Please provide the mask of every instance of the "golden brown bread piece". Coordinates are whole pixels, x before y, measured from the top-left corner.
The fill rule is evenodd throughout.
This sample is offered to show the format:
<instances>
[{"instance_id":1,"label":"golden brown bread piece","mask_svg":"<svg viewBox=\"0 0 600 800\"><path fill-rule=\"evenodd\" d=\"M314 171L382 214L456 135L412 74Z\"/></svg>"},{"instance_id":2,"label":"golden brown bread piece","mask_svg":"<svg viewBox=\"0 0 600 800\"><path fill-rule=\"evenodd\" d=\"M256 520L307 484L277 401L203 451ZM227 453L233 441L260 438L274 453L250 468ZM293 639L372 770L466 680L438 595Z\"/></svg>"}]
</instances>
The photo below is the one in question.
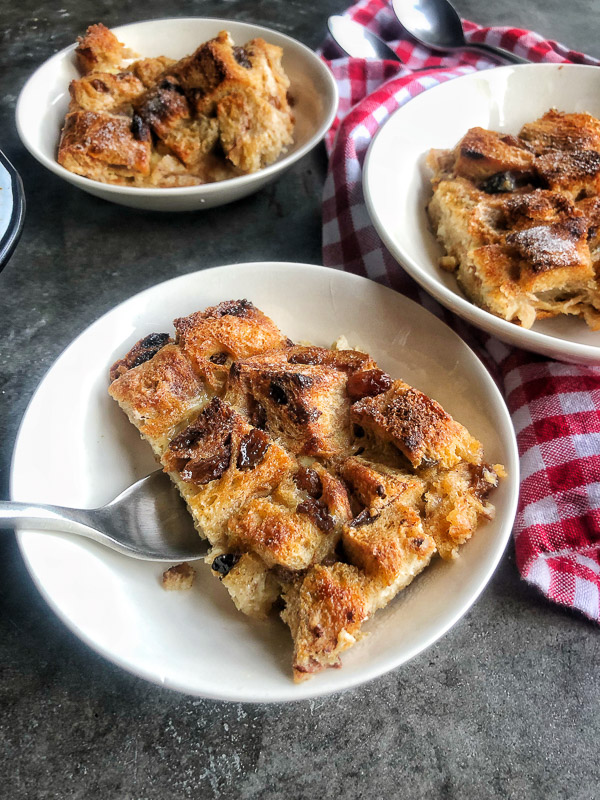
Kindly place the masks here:
<instances>
[{"instance_id":1,"label":"golden brown bread piece","mask_svg":"<svg viewBox=\"0 0 600 800\"><path fill-rule=\"evenodd\" d=\"M236 362L231 368L226 398L239 407L263 416L266 425L273 435L296 455L318 456L325 458L348 452L351 440L350 417L350 402L346 391L347 375L339 370L308 364L288 363L276 352L272 359L263 357Z\"/></svg>"},{"instance_id":2,"label":"golden brown bread piece","mask_svg":"<svg viewBox=\"0 0 600 800\"><path fill-rule=\"evenodd\" d=\"M157 456L161 456L171 440L208 401L209 395L201 378L195 371L191 362L176 344L167 344L154 351L152 346L144 347L147 337L135 345L128 355L113 366L110 376L115 376L109 388L110 395L117 401L144 438L149 442Z\"/></svg>"},{"instance_id":3,"label":"golden brown bread piece","mask_svg":"<svg viewBox=\"0 0 600 800\"><path fill-rule=\"evenodd\" d=\"M530 173L534 160L534 155L520 143L517 138L505 136L479 127L470 129L457 146L455 153L454 171L457 176L478 181L499 173L509 171L517 173Z\"/></svg>"},{"instance_id":4,"label":"golden brown bread piece","mask_svg":"<svg viewBox=\"0 0 600 800\"><path fill-rule=\"evenodd\" d=\"M58 162L70 171L94 179L100 179L100 176L110 176L110 182L128 184L149 175L151 147L149 134L140 138L136 138L129 118L104 112L75 111L67 114L59 145Z\"/></svg>"},{"instance_id":5,"label":"golden brown bread piece","mask_svg":"<svg viewBox=\"0 0 600 800\"><path fill-rule=\"evenodd\" d=\"M155 85L169 67L176 63L176 60L163 56L152 58L148 58L140 59L129 65L128 69L139 79L146 88L150 88Z\"/></svg>"},{"instance_id":6,"label":"golden brown bread piece","mask_svg":"<svg viewBox=\"0 0 600 800\"><path fill-rule=\"evenodd\" d=\"M263 431L256 429L228 405L215 396L191 424L172 439L162 458L163 467L173 478L185 499L198 529L213 545L227 546L231 535L227 524L231 516L255 496L268 495L296 466L295 460Z\"/></svg>"},{"instance_id":7,"label":"golden brown bread piece","mask_svg":"<svg viewBox=\"0 0 600 800\"><path fill-rule=\"evenodd\" d=\"M122 72L115 74L104 72L92 72L80 79L71 81L69 88L71 99L69 111L82 110L96 112L106 111L119 114L133 114L133 102L144 92L144 85L132 72Z\"/></svg>"},{"instance_id":8,"label":"golden brown bread piece","mask_svg":"<svg viewBox=\"0 0 600 800\"><path fill-rule=\"evenodd\" d=\"M351 488L361 507L366 508L371 516L376 515L387 505L397 499L401 499L404 505L418 507L426 485L423 480L411 473L359 456L352 456L340 463L338 469L339 473Z\"/></svg>"},{"instance_id":9,"label":"golden brown bread piece","mask_svg":"<svg viewBox=\"0 0 600 800\"><path fill-rule=\"evenodd\" d=\"M466 428L456 421L433 399L402 381L395 381L391 389L374 397L367 397L353 404L350 418L378 440L393 443L414 468L426 467L434 463L444 468L453 466L462 460L472 463L481 463L481 444L470 435Z\"/></svg>"},{"instance_id":10,"label":"golden brown bread piece","mask_svg":"<svg viewBox=\"0 0 600 800\"><path fill-rule=\"evenodd\" d=\"M597 227L581 202L598 195L600 188L600 122L587 114L567 114L552 109L540 119L524 126L518 137L475 128L468 131L454 151L430 151L428 162L434 173L432 180L434 192L427 209L434 230L447 251L440 266L456 273L458 283L471 301L505 319L529 328L538 319L559 314L581 315L592 329L600 329L600 293L596 277L600 260L595 238Z\"/></svg>"},{"instance_id":11,"label":"golden brown bread piece","mask_svg":"<svg viewBox=\"0 0 600 800\"><path fill-rule=\"evenodd\" d=\"M223 31L214 39L200 46L195 53L172 66L169 71L178 81L189 96L193 98L197 115L214 117L218 120L219 141L228 160L244 172L252 172L274 161L292 140L293 119L287 98L289 82L281 67L282 49L259 39L252 40L241 47L235 47L228 33Z\"/></svg>"},{"instance_id":12,"label":"golden brown bread piece","mask_svg":"<svg viewBox=\"0 0 600 800\"><path fill-rule=\"evenodd\" d=\"M341 535L342 525L352 518L347 492L339 480L316 462L312 468L302 467L282 481L269 497L255 498L230 518L228 525L228 545L237 551L252 550L270 567L278 566L295 571L303 570L315 563L320 563L332 556ZM306 475L307 469L313 473L309 479Z\"/></svg>"},{"instance_id":13,"label":"golden brown bread piece","mask_svg":"<svg viewBox=\"0 0 600 800\"><path fill-rule=\"evenodd\" d=\"M221 548L214 548L204 560L211 566L213 575L218 577L229 593L237 609L248 616L260 619L266 619L273 605L280 595L280 585L274 574L256 554L247 552L242 554L230 552Z\"/></svg>"},{"instance_id":14,"label":"golden brown bread piece","mask_svg":"<svg viewBox=\"0 0 600 800\"><path fill-rule=\"evenodd\" d=\"M191 359L198 371L211 386L221 389L229 374L229 368L234 360L246 358L267 351L282 349L287 345L287 340L271 320L247 300L226 301L218 305L174 321L178 343Z\"/></svg>"},{"instance_id":15,"label":"golden brown bread piece","mask_svg":"<svg viewBox=\"0 0 600 800\"><path fill-rule=\"evenodd\" d=\"M107 27L100 23L88 27L85 35L77 39L78 44L75 50L75 55L78 67L83 74L98 71L117 71L123 59L127 57L128 53L127 49Z\"/></svg>"},{"instance_id":16,"label":"golden brown bread piece","mask_svg":"<svg viewBox=\"0 0 600 800\"><path fill-rule=\"evenodd\" d=\"M283 592L285 607L281 615L290 629L294 641L293 672L295 681L301 681L327 667L341 667L340 654L354 644L360 637L360 627L369 615L369 605L365 590L367 581L366 576L354 566L337 562L331 566L318 565L311 568L304 578L288 585Z\"/></svg>"},{"instance_id":17,"label":"golden brown bread piece","mask_svg":"<svg viewBox=\"0 0 600 800\"><path fill-rule=\"evenodd\" d=\"M420 515L412 508L405 505L401 499L396 499L372 516L367 513L361 515L343 528L342 539L345 551L351 563L363 570L367 575L380 581L386 587L394 585L395 590L403 588L411 581L413 577L427 565L436 549L433 538L424 532Z\"/></svg>"},{"instance_id":18,"label":"golden brown bread piece","mask_svg":"<svg viewBox=\"0 0 600 800\"><path fill-rule=\"evenodd\" d=\"M495 508L486 500L488 494L498 485L498 477L505 474L501 465L475 465L462 462L450 470L434 470L430 472L428 490L425 496L425 506L424 527L426 532L431 535L442 558L449 560L457 557L459 547L473 535L481 519L492 519Z\"/></svg>"},{"instance_id":19,"label":"golden brown bread piece","mask_svg":"<svg viewBox=\"0 0 600 800\"><path fill-rule=\"evenodd\" d=\"M600 150L600 121L587 113L566 113L551 109L539 119L524 125L519 134L519 138L525 142L535 153L539 154L549 150Z\"/></svg>"}]
</instances>

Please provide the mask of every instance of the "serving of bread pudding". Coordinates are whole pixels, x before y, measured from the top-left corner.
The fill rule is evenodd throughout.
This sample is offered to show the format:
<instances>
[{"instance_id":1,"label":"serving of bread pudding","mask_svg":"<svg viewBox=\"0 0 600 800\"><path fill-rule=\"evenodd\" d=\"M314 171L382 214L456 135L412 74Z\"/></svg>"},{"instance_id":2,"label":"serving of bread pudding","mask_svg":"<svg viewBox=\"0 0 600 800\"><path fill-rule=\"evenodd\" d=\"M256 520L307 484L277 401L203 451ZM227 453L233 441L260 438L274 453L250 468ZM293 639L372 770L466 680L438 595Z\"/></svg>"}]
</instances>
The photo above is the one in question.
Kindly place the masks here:
<instances>
[{"instance_id":1,"label":"serving of bread pudding","mask_svg":"<svg viewBox=\"0 0 600 800\"><path fill-rule=\"evenodd\" d=\"M524 125L518 135L504 134L480 128L471 128L453 150L431 150L427 161L433 172L433 195L427 207L433 229L446 251L439 264L455 273L460 287L475 304L500 317L529 329L536 320L563 314L580 316L592 330L600 330L600 121L587 113L565 113L552 109L537 120Z\"/></svg>"},{"instance_id":2,"label":"serving of bread pudding","mask_svg":"<svg viewBox=\"0 0 600 800\"><path fill-rule=\"evenodd\" d=\"M147 441L185 499L199 534L211 544L206 560L241 612L262 619L278 609L294 641L293 670L295 680L303 680L327 667L340 667L340 654L359 640L363 623L404 589L437 556L452 561L483 520L491 518L494 510L487 498L505 472L501 465L486 464L481 444L434 400L408 384L384 373L370 355L339 344L333 349L292 343L265 314L247 300L227 301L174 321L175 334L150 333L111 367L109 392Z\"/></svg>"},{"instance_id":3,"label":"serving of bread pudding","mask_svg":"<svg viewBox=\"0 0 600 800\"><path fill-rule=\"evenodd\" d=\"M282 49L257 38L237 47L226 30L198 47L194 53L177 61L164 56L132 60L132 55L106 26L98 24L89 28L75 50L77 65L82 75L69 85L70 103L61 134L58 150L58 162L69 171L100 182L143 187L167 188L193 186L255 172L275 161L292 142L294 121L288 98L289 81L281 65Z\"/></svg>"}]
</instances>

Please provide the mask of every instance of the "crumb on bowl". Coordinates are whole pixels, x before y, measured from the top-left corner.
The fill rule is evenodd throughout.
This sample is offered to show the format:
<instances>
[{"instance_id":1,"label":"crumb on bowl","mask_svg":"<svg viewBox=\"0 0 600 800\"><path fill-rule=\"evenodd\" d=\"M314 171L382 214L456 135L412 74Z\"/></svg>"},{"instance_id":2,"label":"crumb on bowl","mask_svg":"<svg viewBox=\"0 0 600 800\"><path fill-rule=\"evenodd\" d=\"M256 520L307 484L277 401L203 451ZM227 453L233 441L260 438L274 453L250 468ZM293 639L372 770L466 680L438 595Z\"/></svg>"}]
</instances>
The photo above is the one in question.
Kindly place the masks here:
<instances>
[{"instance_id":1,"label":"crumb on bowl","mask_svg":"<svg viewBox=\"0 0 600 800\"><path fill-rule=\"evenodd\" d=\"M162 586L167 591L179 591L188 590L192 587L196 574L194 568L186 561L168 568L162 575Z\"/></svg>"}]
</instances>

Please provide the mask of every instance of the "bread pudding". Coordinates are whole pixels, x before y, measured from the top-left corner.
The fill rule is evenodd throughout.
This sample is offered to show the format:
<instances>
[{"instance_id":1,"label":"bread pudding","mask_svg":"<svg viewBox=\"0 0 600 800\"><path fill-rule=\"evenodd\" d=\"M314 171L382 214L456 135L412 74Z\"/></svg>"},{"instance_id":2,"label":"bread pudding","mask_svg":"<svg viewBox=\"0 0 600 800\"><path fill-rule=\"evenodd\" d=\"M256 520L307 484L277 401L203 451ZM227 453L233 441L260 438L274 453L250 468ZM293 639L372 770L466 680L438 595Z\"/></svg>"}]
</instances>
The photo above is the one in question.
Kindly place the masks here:
<instances>
[{"instance_id":1,"label":"bread pudding","mask_svg":"<svg viewBox=\"0 0 600 800\"><path fill-rule=\"evenodd\" d=\"M109 391L150 446L184 497L199 533L211 544L206 560L241 612L260 619L277 610L291 631L293 642L293 676L299 682L328 667L340 667L340 654L361 639L363 623L387 604L436 558L456 559L460 548L495 511L487 497L505 474L502 466L487 464L481 444L432 398L381 370L371 355L339 345L329 348L292 343L268 317L247 300L227 301L174 321L175 333L150 333L112 366Z\"/></svg>"},{"instance_id":2,"label":"bread pudding","mask_svg":"<svg viewBox=\"0 0 600 800\"><path fill-rule=\"evenodd\" d=\"M565 113L552 109L539 119L524 125L518 135L504 134L479 128L470 129L453 150L431 150L427 161L433 172L433 195L427 207L433 229L446 251L439 265L456 274L459 285L470 300L491 313L529 329L536 320L566 314L580 316L592 330L600 330L600 121L587 113Z\"/></svg>"},{"instance_id":3,"label":"bread pudding","mask_svg":"<svg viewBox=\"0 0 600 800\"><path fill-rule=\"evenodd\" d=\"M68 170L96 181L123 185L164 188L200 185L254 172L274 162L292 142L294 120L288 99L289 81L281 65L282 49L259 38L237 47L226 30L199 46L194 53L177 61L164 56L132 60L132 55L103 24L91 25L74 52L82 76L69 85L70 103L59 141L58 162Z\"/></svg>"}]
</instances>

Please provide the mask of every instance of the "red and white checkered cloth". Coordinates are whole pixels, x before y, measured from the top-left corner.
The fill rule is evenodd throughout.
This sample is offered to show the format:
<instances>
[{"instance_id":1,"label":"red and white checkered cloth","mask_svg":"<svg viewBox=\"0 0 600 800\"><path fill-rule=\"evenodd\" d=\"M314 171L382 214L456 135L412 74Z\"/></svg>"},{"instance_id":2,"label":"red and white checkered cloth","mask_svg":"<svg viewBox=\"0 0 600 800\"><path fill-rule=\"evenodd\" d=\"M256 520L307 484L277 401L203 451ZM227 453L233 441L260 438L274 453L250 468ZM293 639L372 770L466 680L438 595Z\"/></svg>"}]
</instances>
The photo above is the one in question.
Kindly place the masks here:
<instances>
[{"instance_id":1,"label":"red and white checkered cloth","mask_svg":"<svg viewBox=\"0 0 600 800\"><path fill-rule=\"evenodd\" d=\"M322 49L337 82L340 95L339 115L326 139L330 160L323 201L323 259L326 266L344 269L380 281L414 298L447 322L469 342L495 374L504 390L517 435L521 468L521 492L514 534L517 563L523 577L555 602L578 609L593 620L600 621L600 368L571 366L507 346L464 323L442 307L414 283L385 248L371 224L362 194L362 164L372 137L392 112L416 95L442 82L479 69L490 68L498 64L471 52L437 56L406 37L389 4L381 0L361 0L345 14L379 35L393 48L407 66L393 62L339 57L339 51L329 39ZM503 47L533 61L570 62L596 65L600 62L526 30L510 28L483 28L464 20L465 38ZM417 72L413 69L441 65L447 69Z\"/></svg>"}]
</instances>

